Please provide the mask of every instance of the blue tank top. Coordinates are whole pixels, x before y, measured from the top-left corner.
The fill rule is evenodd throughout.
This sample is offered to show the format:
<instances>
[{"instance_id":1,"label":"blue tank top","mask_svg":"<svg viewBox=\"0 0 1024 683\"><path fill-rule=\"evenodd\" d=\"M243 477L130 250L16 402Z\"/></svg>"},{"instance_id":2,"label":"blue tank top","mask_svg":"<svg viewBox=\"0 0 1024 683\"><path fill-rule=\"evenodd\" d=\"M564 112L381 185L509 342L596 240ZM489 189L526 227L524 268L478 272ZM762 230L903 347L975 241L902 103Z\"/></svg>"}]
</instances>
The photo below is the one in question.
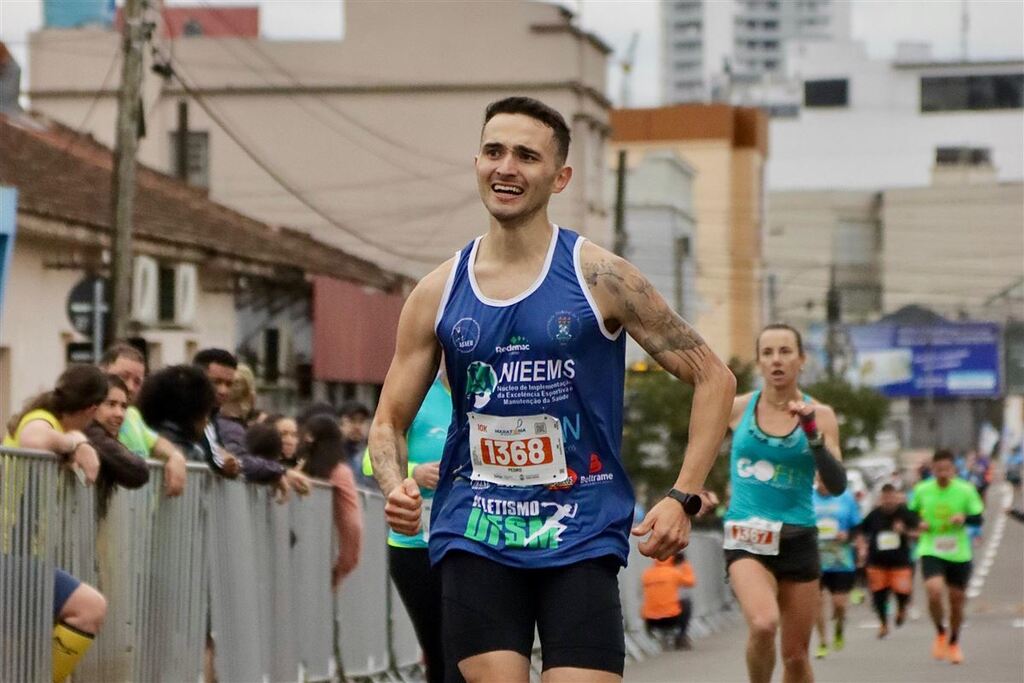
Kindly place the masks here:
<instances>
[{"instance_id":1,"label":"blue tank top","mask_svg":"<svg viewBox=\"0 0 1024 683\"><path fill-rule=\"evenodd\" d=\"M473 272L480 237L458 253L440 305L435 330L445 354L445 365L452 388L453 418L445 446L439 484L433 500L429 554L434 564L453 548L474 553L506 565L526 568L560 566L604 555L614 555L625 565L634 503L633 492L620 458L624 377L625 335L607 333L578 265L583 239L574 232L552 226L552 236L544 268L532 286L511 300L490 300L479 291ZM470 414L513 418L547 416L564 443L566 478L559 483L518 486L473 480Z\"/></svg>"},{"instance_id":2,"label":"blue tank top","mask_svg":"<svg viewBox=\"0 0 1024 683\"><path fill-rule=\"evenodd\" d=\"M769 435L762 431L756 422L756 408L761 392L755 391L749 401L743 416L733 435L730 462L731 499L725 520L738 521L755 517L791 525L813 527L817 525L812 499L815 465L806 437L798 425L789 435L781 437Z\"/></svg>"}]
</instances>

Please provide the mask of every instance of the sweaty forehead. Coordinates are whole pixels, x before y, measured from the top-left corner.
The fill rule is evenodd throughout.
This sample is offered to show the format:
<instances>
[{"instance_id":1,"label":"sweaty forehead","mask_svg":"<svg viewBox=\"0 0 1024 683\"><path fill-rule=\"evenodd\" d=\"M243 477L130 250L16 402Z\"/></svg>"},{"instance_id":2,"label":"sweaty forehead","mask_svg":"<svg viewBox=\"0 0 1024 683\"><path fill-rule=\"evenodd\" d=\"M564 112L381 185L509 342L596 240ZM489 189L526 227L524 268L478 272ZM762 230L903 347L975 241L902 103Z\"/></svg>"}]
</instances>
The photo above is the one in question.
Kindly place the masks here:
<instances>
[{"instance_id":1,"label":"sweaty forehead","mask_svg":"<svg viewBox=\"0 0 1024 683\"><path fill-rule=\"evenodd\" d=\"M519 145L526 146L540 151L546 149L551 152L554 148L554 131L545 124L538 120L522 114L497 114L485 125L481 133L481 144L499 143L507 147L513 147Z\"/></svg>"}]
</instances>

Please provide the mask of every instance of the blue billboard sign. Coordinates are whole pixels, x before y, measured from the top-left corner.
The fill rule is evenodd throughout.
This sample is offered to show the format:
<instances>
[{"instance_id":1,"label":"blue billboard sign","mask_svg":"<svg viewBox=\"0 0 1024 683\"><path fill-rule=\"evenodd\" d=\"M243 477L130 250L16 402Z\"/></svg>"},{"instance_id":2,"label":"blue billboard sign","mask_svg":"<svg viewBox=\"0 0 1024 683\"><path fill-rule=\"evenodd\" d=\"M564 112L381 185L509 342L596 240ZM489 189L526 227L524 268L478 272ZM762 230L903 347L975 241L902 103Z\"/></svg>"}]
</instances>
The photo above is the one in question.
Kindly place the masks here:
<instances>
[{"instance_id":1,"label":"blue billboard sign","mask_svg":"<svg viewBox=\"0 0 1024 683\"><path fill-rule=\"evenodd\" d=\"M0 313L3 309L3 298L5 286L10 270L10 264L13 252L17 223L17 190L12 187L0 186Z\"/></svg>"},{"instance_id":2,"label":"blue billboard sign","mask_svg":"<svg viewBox=\"0 0 1024 683\"><path fill-rule=\"evenodd\" d=\"M1000 350L1001 329L996 323L960 322L943 322L931 325L876 324L844 327L846 345L850 357L846 372L847 379L858 385L871 386L889 397L966 397L991 398L1001 395Z\"/></svg>"}]
</instances>

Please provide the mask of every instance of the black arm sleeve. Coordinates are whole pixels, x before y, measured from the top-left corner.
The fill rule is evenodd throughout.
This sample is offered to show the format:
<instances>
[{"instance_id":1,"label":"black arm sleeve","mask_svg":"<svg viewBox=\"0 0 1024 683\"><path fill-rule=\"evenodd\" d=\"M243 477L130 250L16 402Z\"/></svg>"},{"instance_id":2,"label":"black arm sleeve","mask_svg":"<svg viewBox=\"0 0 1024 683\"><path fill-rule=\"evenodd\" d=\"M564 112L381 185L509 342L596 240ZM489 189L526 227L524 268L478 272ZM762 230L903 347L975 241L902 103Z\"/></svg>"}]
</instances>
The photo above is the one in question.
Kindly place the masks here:
<instances>
[{"instance_id":1,"label":"black arm sleeve","mask_svg":"<svg viewBox=\"0 0 1024 683\"><path fill-rule=\"evenodd\" d=\"M846 472L842 462L834 457L827 449L822 442L817 445L811 445L811 451L814 458L817 471L827 491L834 496L840 495L845 491L847 484Z\"/></svg>"}]
</instances>

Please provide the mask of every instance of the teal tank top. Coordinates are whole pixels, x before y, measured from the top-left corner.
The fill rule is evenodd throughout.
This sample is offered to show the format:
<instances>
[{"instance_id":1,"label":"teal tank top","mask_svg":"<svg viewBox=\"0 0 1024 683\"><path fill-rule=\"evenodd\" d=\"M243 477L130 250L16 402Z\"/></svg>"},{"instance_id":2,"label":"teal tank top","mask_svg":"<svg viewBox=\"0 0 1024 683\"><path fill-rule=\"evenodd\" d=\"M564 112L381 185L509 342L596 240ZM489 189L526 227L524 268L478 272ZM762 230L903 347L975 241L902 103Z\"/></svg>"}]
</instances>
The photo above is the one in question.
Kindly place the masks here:
<instances>
[{"instance_id":1,"label":"teal tank top","mask_svg":"<svg viewBox=\"0 0 1024 683\"><path fill-rule=\"evenodd\" d=\"M738 521L754 517L796 526L816 527L816 519L812 499L815 465L806 437L798 425L789 435L781 437L769 435L762 431L756 422L756 408L761 392L755 391L733 436L730 463L732 494L725 520ZM806 402L812 400L805 395Z\"/></svg>"},{"instance_id":2,"label":"teal tank top","mask_svg":"<svg viewBox=\"0 0 1024 683\"><path fill-rule=\"evenodd\" d=\"M407 433L409 476L416 465L440 462L452 417L452 403L450 393L439 379L435 379ZM395 547L424 549L428 546L422 527L420 533L414 536L406 536L389 529L388 544ZM435 491L419 487L425 505L429 505Z\"/></svg>"}]
</instances>

